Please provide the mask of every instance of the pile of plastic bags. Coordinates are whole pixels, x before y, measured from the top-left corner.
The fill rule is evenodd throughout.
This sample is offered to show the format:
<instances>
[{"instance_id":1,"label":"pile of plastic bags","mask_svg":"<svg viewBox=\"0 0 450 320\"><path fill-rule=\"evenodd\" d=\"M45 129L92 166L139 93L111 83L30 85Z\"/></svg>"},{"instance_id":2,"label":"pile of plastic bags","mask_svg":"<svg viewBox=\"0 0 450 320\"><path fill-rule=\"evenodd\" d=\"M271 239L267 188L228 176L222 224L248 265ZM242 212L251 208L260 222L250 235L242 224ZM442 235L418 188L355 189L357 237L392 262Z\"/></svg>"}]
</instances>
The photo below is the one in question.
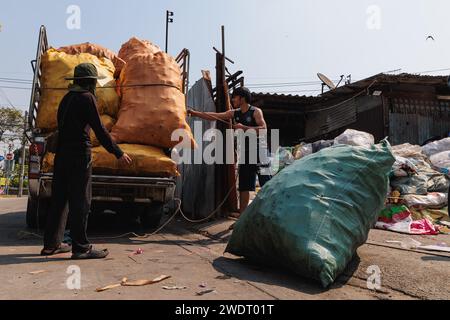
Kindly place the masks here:
<instances>
[{"instance_id":1,"label":"pile of plastic bags","mask_svg":"<svg viewBox=\"0 0 450 320\"><path fill-rule=\"evenodd\" d=\"M450 137L427 144L423 147L407 143L391 147L396 160L390 172L389 189L386 199L386 206L381 212L375 227L381 229L410 234L420 234L431 235L441 233L450 233L450 221L448 211L448 200L450 161ZM358 146L369 148L374 142L374 137L366 132L349 129L333 140L322 140L307 144L302 144L289 148L281 148L279 155L280 169L285 168L293 164L297 160L307 157L331 146L342 144Z\"/></svg>"},{"instance_id":2,"label":"pile of plastic bags","mask_svg":"<svg viewBox=\"0 0 450 320\"><path fill-rule=\"evenodd\" d=\"M445 159L450 155L450 137L427 144L423 147L406 143L392 148L396 161L393 166L390 177L390 191L387 198L386 208L381 212L379 221L375 224L377 228L408 234L419 234L432 235L440 233L449 233L450 229L446 226L450 221L448 213L448 201L449 179L447 175L450 167L450 160ZM401 211L403 215L392 214Z\"/></svg>"}]
</instances>

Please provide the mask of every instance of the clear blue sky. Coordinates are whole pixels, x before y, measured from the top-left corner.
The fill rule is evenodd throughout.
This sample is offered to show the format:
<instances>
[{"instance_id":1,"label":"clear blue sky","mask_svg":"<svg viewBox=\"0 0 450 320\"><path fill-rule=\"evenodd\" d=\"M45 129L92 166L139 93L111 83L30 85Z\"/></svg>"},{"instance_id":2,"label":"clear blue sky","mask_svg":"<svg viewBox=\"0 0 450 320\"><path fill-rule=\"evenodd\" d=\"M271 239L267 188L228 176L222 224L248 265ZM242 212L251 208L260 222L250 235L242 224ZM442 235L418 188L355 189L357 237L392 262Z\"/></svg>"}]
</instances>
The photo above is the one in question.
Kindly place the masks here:
<instances>
[{"instance_id":1,"label":"clear blue sky","mask_svg":"<svg viewBox=\"0 0 450 320\"><path fill-rule=\"evenodd\" d=\"M226 25L227 55L237 63L229 67L230 71L243 70L248 84L317 81L316 73L321 72L336 80L342 74L352 74L353 79L360 79L381 72L401 68L403 72L417 72L450 67L450 29L447 22L450 9L450 2L443 0L400 0L390 1L344 0L340 1L286 0L230 0L226 1L208 0L130 0L126 1L106 0L46 0L34 1L16 0L2 2L0 6L0 78L32 79L30 62L35 55L39 25L43 24L47 26L50 45L56 47L88 41L101 44L115 51L132 36L145 38L164 48L165 10L175 11L175 23L171 25L170 45L169 52L174 55L186 46L191 52L191 79L196 81L201 75L200 70L207 69L214 71L215 57L212 46L220 47L220 25ZM28 106L30 93L26 90L3 89L15 106L25 110ZM81 9L81 30L69 30L65 24L69 16L66 12L68 5L78 5ZM303 86L267 88L255 88L254 91L278 92L314 95L319 92L301 91L315 89L319 86ZM379 10L378 29L370 29L367 23L373 16L373 11L367 12L370 5L376 5ZM0 105L7 105L6 98L0 93ZM0 82L0 87L18 85ZM450 70L428 74L450 74ZM433 35L435 39L426 41L427 35Z\"/></svg>"}]
</instances>

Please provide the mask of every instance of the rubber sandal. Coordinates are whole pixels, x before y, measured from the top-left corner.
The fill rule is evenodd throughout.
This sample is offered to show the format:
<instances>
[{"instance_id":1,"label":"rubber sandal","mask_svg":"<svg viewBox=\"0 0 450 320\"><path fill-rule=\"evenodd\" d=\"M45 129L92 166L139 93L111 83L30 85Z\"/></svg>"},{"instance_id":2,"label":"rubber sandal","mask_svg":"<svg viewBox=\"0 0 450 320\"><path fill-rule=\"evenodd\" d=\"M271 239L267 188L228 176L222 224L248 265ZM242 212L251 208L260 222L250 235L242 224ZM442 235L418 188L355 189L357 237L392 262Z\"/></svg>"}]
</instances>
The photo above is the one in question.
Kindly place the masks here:
<instances>
[{"instance_id":1,"label":"rubber sandal","mask_svg":"<svg viewBox=\"0 0 450 320\"><path fill-rule=\"evenodd\" d=\"M44 248L41 252L41 256L51 256L63 253L66 253L71 252L72 248L70 245L62 244L59 248L53 249L48 249Z\"/></svg>"},{"instance_id":2,"label":"rubber sandal","mask_svg":"<svg viewBox=\"0 0 450 320\"><path fill-rule=\"evenodd\" d=\"M101 250L96 250L92 249L87 252L83 253L73 253L71 259L74 260L96 259L102 259L106 258L109 254L109 252L107 249Z\"/></svg>"},{"instance_id":3,"label":"rubber sandal","mask_svg":"<svg viewBox=\"0 0 450 320\"><path fill-rule=\"evenodd\" d=\"M241 213L233 212L234 213L230 213L229 216L230 218L239 219L241 215Z\"/></svg>"}]
</instances>

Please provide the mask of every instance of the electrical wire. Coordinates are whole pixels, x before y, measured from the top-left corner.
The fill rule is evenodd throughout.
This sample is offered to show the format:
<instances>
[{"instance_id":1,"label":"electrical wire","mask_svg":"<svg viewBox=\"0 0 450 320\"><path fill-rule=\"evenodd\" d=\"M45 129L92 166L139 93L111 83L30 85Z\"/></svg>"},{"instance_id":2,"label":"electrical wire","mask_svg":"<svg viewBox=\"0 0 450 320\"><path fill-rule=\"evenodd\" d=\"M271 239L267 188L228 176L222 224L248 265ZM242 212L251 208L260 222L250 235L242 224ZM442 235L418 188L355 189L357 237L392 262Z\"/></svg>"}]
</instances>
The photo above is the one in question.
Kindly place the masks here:
<instances>
[{"instance_id":1,"label":"electrical wire","mask_svg":"<svg viewBox=\"0 0 450 320\"><path fill-rule=\"evenodd\" d=\"M0 86L0 89L11 89L26 90L32 90L32 88L19 87L13 86Z\"/></svg>"},{"instance_id":2,"label":"electrical wire","mask_svg":"<svg viewBox=\"0 0 450 320\"><path fill-rule=\"evenodd\" d=\"M309 110L308 112L314 113L323 111L327 110L332 109L348 102L361 95L369 90L371 86L377 82L377 80L374 80L368 87L362 90L358 93L351 97L339 103L325 108Z\"/></svg>"},{"instance_id":3,"label":"electrical wire","mask_svg":"<svg viewBox=\"0 0 450 320\"><path fill-rule=\"evenodd\" d=\"M179 212L183 218L187 221L193 223L200 223L206 221L210 219L218 212L228 199L232 191L236 189L233 186L229 191L222 202L220 203L218 207L205 218L197 220L193 220L187 217L183 212L181 208L182 201L178 198L173 199L178 203L176 210L168 220L161 225L158 229L151 233L140 235L134 232L130 232L122 234L117 236L107 237L90 237L91 240L110 240L123 238L128 237L132 238L145 239L157 234L163 229L176 217ZM34 236L38 238L44 238L40 235L35 233L24 231L19 232L19 236L25 236L29 235Z\"/></svg>"}]
</instances>

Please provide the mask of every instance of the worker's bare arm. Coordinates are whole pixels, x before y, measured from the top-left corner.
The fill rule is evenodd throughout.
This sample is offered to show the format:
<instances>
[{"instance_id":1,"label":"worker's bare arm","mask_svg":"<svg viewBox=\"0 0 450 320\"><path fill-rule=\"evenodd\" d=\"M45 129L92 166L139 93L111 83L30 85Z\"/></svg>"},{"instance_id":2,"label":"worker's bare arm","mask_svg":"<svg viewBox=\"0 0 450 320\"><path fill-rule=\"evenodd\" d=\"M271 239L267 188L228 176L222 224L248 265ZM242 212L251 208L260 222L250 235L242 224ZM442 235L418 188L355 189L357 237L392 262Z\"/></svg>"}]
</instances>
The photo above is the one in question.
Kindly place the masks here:
<instances>
[{"instance_id":1,"label":"worker's bare arm","mask_svg":"<svg viewBox=\"0 0 450 320\"><path fill-rule=\"evenodd\" d=\"M234 111L232 110L227 111L222 113L208 112L201 112L193 110L188 110L188 115L201 118L207 120L215 121L216 120L224 120L224 121L232 119L234 115Z\"/></svg>"}]
</instances>

